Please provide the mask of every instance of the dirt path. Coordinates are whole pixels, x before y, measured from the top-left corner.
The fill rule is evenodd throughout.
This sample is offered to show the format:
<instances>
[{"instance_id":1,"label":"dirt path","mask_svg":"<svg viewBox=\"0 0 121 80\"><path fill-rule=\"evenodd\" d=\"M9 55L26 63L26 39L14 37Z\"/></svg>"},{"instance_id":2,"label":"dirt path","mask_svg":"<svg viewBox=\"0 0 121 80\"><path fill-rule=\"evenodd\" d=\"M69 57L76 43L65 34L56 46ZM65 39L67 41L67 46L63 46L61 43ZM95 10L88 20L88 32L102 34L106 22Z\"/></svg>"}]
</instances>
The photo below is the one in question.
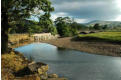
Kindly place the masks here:
<instances>
[{"instance_id":1,"label":"dirt path","mask_svg":"<svg viewBox=\"0 0 121 80\"><path fill-rule=\"evenodd\" d=\"M66 37L68 38L61 38L54 40L42 41L40 42L52 44L56 46L61 47L73 49L79 50L83 52L93 53L94 54L98 54L112 56L121 56L121 45L119 44L115 44L103 42L94 42L80 41L74 41L70 40L73 38L70 37Z\"/></svg>"}]
</instances>

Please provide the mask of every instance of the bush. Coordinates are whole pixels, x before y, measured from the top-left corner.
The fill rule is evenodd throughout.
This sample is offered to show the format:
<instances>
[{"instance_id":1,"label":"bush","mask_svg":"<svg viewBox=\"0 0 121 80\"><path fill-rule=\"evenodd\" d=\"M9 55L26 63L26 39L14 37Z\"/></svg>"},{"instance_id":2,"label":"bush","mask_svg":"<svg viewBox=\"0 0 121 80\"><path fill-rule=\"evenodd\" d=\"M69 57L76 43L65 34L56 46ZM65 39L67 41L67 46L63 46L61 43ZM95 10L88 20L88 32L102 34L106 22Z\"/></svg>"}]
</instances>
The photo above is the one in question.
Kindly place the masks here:
<instances>
[{"instance_id":1,"label":"bush","mask_svg":"<svg viewBox=\"0 0 121 80\"><path fill-rule=\"evenodd\" d=\"M54 26L50 27L49 26L49 31L52 35L56 35L58 33L56 27Z\"/></svg>"},{"instance_id":2,"label":"bush","mask_svg":"<svg viewBox=\"0 0 121 80\"><path fill-rule=\"evenodd\" d=\"M33 25L31 26L30 26L32 33L41 33L43 30L41 26L37 25Z\"/></svg>"}]
</instances>

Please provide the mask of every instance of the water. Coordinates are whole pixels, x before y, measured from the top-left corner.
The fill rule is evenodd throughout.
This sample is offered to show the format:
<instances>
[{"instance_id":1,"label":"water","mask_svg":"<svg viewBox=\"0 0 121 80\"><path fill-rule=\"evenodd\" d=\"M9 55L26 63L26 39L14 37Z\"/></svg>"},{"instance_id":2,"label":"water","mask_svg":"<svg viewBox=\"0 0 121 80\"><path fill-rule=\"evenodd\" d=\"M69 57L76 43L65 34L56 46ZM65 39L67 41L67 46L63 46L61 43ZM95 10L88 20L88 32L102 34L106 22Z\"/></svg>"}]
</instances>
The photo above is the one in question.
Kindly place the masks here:
<instances>
[{"instance_id":1,"label":"water","mask_svg":"<svg viewBox=\"0 0 121 80\"><path fill-rule=\"evenodd\" d=\"M82 52L75 50L68 49L58 48L55 46L45 43L33 43L28 45L16 48L15 49L15 50L23 53L25 57L30 58L31 56L33 60L37 62L43 62L48 64L49 66L49 73L55 73L59 75L61 77L65 77L70 79L68 80L121 80L121 58L119 57L115 57L105 56L90 54Z\"/></svg>"}]
</instances>

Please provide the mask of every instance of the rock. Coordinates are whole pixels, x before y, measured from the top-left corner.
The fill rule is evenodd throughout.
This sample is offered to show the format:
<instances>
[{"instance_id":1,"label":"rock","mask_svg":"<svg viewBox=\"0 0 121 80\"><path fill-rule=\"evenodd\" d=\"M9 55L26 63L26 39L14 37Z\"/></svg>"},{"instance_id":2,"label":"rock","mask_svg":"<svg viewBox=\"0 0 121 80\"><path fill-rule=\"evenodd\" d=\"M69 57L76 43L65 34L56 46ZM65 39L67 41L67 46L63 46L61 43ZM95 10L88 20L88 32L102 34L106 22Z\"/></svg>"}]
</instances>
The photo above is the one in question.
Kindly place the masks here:
<instances>
[{"instance_id":1,"label":"rock","mask_svg":"<svg viewBox=\"0 0 121 80\"><path fill-rule=\"evenodd\" d=\"M41 74L44 72L47 72L48 70L48 65L40 62L35 63L37 62L32 62L28 64L28 68L33 72L35 72Z\"/></svg>"},{"instance_id":2,"label":"rock","mask_svg":"<svg viewBox=\"0 0 121 80\"><path fill-rule=\"evenodd\" d=\"M66 78L49 78L46 80L69 80Z\"/></svg>"},{"instance_id":3,"label":"rock","mask_svg":"<svg viewBox=\"0 0 121 80\"><path fill-rule=\"evenodd\" d=\"M39 68L38 71L39 75L43 74L43 72L41 68Z\"/></svg>"},{"instance_id":4,"label":"rock","mask_svg":"<svg viewBox=\"0 0 121 80\"><path fill-rule=\"evenodd\" d=\"M36 73L40 76L41 79L47 79L48 77L47 73L48 69L48 65L40 62L35 63L37 62L33 62L28 64L28 68L29 68L31 72Z\"/></svg>"},{"instance_id":5,"label":"rock","mask_svg":"<svg viewBox=\"0 0 121 80\"><path fill-rule=\"evenodd\" d=\"M48 76L47 72L46 72L41 75L40 76L41 79L47 80Z\"/></svg>"},{"instance_id":6,"label":"rock","mask_svg":"<svg viewBox=\"0 0 121 80\"><path fill-rule=\"evenodd\" d=\"M58 75L56 74L50 74L49 73L48 78L58 78Z\"/></svg>"},{"instance_id":7,"label":"rock","mask_svg":"<svg viewBox=\"0 0 121 80\"><path fill-rule=\"evenodd\" d=\"M42 66L41 67L41 68L43 72L47 72L49 67L47 66L49 65L44 66L46 65Z\"/></svg>"}]
</instances>

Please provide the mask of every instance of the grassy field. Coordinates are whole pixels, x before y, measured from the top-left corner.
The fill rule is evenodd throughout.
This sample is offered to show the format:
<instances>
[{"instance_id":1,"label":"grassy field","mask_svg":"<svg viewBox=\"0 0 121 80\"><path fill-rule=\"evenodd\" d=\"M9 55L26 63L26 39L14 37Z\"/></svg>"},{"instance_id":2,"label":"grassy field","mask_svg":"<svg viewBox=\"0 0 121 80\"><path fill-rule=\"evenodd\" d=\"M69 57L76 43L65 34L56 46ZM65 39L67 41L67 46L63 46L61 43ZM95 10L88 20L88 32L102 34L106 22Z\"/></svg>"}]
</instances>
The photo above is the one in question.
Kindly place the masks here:
<instances>
[{"instance_id":1,"label":"grassy field","mask_svg":"<svg viewBox=\"0 0 121 80\"><path fill-rule=\"evenodd\" d=\"M9 34L9 41L14 42L27 39L29 38L28 34Z\"/></svg>"},{"instance_id":2,"label":"grassy field","mask_svg":"<svg viewBox=\"0 0 121 80\"><path fill-rule=\"evenodd\" d=\"M82 34L78 35L77 39L82 40L95 41L101 41L112 42L116 43L115 42L117 43L121 43L121 32L100 32L98 33L84 34L85 35Z\"/></svg>"}]
</instances>

